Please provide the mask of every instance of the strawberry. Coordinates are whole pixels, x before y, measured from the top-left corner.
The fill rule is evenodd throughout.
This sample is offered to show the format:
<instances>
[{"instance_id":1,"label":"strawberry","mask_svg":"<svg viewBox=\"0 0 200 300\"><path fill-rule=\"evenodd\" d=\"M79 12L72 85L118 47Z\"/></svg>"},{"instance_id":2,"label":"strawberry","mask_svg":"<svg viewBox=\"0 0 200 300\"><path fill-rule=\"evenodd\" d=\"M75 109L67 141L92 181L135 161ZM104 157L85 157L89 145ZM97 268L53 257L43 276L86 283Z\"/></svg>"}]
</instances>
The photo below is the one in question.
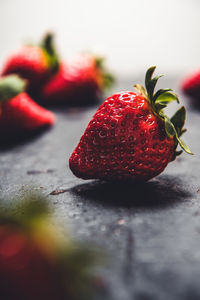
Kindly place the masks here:
<instances>
[{"instance_id":1,"label":"strawberry","mask_svg":"<svg viewBox=\"0 0 200 300\"><path fill-rule=\"evenodd\" d=\"M23 202L15 201L15 205L12 210L5 208L1 210L0 221L0 291L1 299L15 300L20 299L20 300L35 299L41 300L45 299L52 300L62 300L67 299L72 300L85 299L83 293L90 292L92 275L90 275L89 270L96 255L94 251L79 245L72 241L68 234L64 237L59 228L52 222L49 208L45 199L40 195L33 195L23 195Z\"/></svg>"},{"instance_id":2,"label":"strawberry","mask_svg":"<svg viewBox=\"0 0 200 300\"><path fill-rule=\"evenodd\" d=\"M7 224L2 224L0 227L0 278L1 282L0 287L0 292L4 300L5 299L44 299L56 299L60 291L58 288L55 276L54 277L52 268L47 259L38 246L23 229L15 225Z\"/></svg>"},{"instance_id":3,"label":"strawberry","mask_svg":"<svg viewBox=\"0 0 200 300\"><path fill-rule=\"evenodd\" d=\"M190 96L195 98L199 98L200 96L200 70L198 70L184 79L182 83L181 87L184 92Z\"/></svg>"},{"instance_id":4,"label":"strawberry","mask_svg":"<svg viewBox=\"0 0 200 300\"><path fill-rule=\"evenodd\" d=\"M52 34L47 34L42 42L40 46L27 45L22 47L11 55L6 61L2 71L2 75L13 74L17 74L21 77L28 80L28 87L31 91L37 88L43 84L45 80L47 80L53 73L57 71L59 63L58 62L58 57L54 49L53 42L53 38Z\"/></svg>"},{"instance_id":5,"label":"strawberry","mask_svg":"<svg viewBox=\"0 0 200 300\"><path fill-rule=\"evenodd\" d=\"M176 152L178 143L187 153L192 153L180 138L184 131L183 127L185 120L185 108L181 107L171 119L165 115L163 109L171 102L178 99L171 89L161 89L154 93L155 86L159 77L151 78L156 67L151 67L146 74L145 83L146 89L138 83L135 87L138 93L130 91L126 91L115 94L107 98L105 102L101 105L89 123L78 145L73 152L69 160L69 165L73 173L78 177L85 179L120 180L146 181L156 176L162 172L170 161L171 161L183 151Z\"/></svg>"},{"instance_id":6,"label":"strawberry","mask_svg":"<svg viewBox=\"0 0 200 300\"><path fill-rule=\"evenodd\" d=\"M102 58L97 58L91 55L83 54L71 61L66 64L64 62L60 64L59 70L43 87L41 93L41 101L48 103L56 104L61 103L83 103L93 100L97 99L102 90L110 85L113 81L113 77L104 70Z\"/></svg>"},{"instance_id":7,"label":"strawberry","mask_svg":"<svg viewBox=\"0 0 200 300\"><path fill-rule=\"evenodd\" d=\"M0 132L10 134L28 132L35 130L42 127L52 125L55 121L55 117L53 113L43 108L36 103L30 98L28 94L24 92L26 84L24 80L20 79L17 75L8 75L0 79Z\"/></svg>"}]
</instances>

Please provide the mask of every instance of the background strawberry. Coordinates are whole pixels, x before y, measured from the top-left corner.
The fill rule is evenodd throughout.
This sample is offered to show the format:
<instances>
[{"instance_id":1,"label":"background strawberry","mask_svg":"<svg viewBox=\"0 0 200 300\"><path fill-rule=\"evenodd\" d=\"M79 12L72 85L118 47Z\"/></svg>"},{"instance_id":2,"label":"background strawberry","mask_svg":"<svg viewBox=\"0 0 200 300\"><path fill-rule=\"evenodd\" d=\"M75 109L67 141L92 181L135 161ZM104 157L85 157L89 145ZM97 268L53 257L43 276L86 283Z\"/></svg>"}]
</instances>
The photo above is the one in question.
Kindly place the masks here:
<instances>
[{"instance_id":1,"label":"background strawberry","mask_svg":"<svg viewBox=\"0 0 200 300\"><path fill-rule=\"evenodd\" d=\"M165 114L163 110L171 101L178 100L177 96L168 89L161 89L154 93L155 86L159 77L151 78L156 67L151 67L146 74L145 83L146 89L140 85L134 85L139 94L131 92L122 92L109 97L99 108L88 125L84 134L81 138L78 145L70 157L69 164L72 171L75 175L84 179L97 178L108 180L147 180L152 178L162 172L169 162L175 158L181 152L176 152L178 142L185 152L192 154L189 149L180 138L185 130L182 129L185 121L185 111L184 107L178 110L170 120Z\"/></svg>"},{"instance_id":2,"label":"background strawberry","mask_svg":"<svg viewBox=\"0 0 200 300\"><path fill-rule=\"evenodd\" d=\"M24 200L19 202L15 200L15 206L13 205L12 209L1 207L0 222L0 291L1 299L8 300L28 300L26 299L35 300L36 299L41 300L45 299L54 300L64 300L91 299L91 294L85 294L86 292L92 292L92 282L91 267L96 254L92 251L72 242L68 235L64 237L51 218L50 210L45 199L40 195L30 194L26 196L22 195Z\"/></svg>"},{"instance_id":3,"label":"background strawberry","mask_svg":"<svg viewBox=\"0 0 200 300\"><path fill-rule=\"evenodd\" d=\"M55 121L55 117L53 113L43 108L34 102L24 90L26 85L25 81L21 79L16 75L9 75L0 79L0 132L7 134L19 133L23 132L32 131L42 127L52 125Z\"/></svg>"},{"instance_id":4,"label":"background strawberry","mask_svg":"<svg viewBox=\"0 0 200 300\"><path fill-rule=\"evenodd\" d=\"M181 86L182 90L187 94L192 97L196 98L200 98L200 70L198 70L184 79Z\"/></svg>"},{"instance_id":5,"label":"background strawberry","mask_svg":"<svg viewBox=\"0 0 200 300\"><path fill-rule=\"evenodd\" d=\"M40 87L53 73L57 71L59 65L58 61L58 57L53 44L53 34L47 34L39 46L32 45L28 45L24 46L12 54L6 61L2 71L2 75L13 74L17 74L21 77L28 80L28 87L31 92L35 92L35 89Z\"/></svg>"},{"instance_id":6,"label":"background strawberry","mask_svg":"<svg viewBox=\"0 0 200 300\"><path fill-rule=\"evenodd\" d=\"M0 277L1 281L0 288L1 297L6 300L9 299L56 299L57 296L60 300L62 295L59 295L62 289L59 286L52 269L53 265L49 264L48 260L42 252L36 243L35 243L27 232L19 226L15 224L0 224Z\"/></svg>"},{"instance_id":7,"label":"background strawberry","mask_svg":"<svg viewBox=\"0 0 200 300\"><path fill-rule=\"evenodd\" d=\"M41 93L41 101L45 103L59 104L60 103L74 103L72 104L80 103L84 103L96 100L103 89L110 86L113 81L113 77L108 73L106 71L103 65L103 58L97 58L91 55L87 54L83 54L78 57L70 62L70 61L66 64L61 62L59 70L43 87Z\"/></svg>"}]
</instances>

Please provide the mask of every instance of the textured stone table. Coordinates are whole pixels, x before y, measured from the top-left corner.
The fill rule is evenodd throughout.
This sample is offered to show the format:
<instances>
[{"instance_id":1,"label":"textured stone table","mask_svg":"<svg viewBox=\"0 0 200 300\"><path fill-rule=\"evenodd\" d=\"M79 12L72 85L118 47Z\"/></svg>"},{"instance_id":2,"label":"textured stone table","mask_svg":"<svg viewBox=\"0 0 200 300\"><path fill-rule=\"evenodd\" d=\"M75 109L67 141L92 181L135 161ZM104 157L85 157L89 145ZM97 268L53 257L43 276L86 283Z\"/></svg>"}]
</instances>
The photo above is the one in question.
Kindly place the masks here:
<instances>
[{"instance_id":1,"label":"textured stone table","mask_svg":"<svg viewBox=\"0 0 200 300\"><path fill-rule=\"evenodd\" d=\"M67 224L76 239L83 241L90 242L106 250L110 255L110 263L102 269L101 273L105 278L108 291L102 299L117 300L176 300L188 300L200 299L200 191L199 165L200 135L199 125L200 119L200 112L189 107L187 99L183 99L183 103L188 107L187 131L185 139L196 156L183 155L167 167L163 174L143 185L117 185L95 181L84 181L73 176L68 167L68 159L96 108L81 109L75 108L56 110L57 118L57 123L54 128L26 141L6 147L1 146L0 159L0 186L1 198L5 201L27 187L32 186L43 191L47 195L56 190L65 190L57 195L49 195L49 200L53 205L55 213L59 217L62 224ZM122 80L113 90L131 89L133 80ZM177 80L168 80L162 79L162 86L177 88Z\"/></svg>"}]
</instances>

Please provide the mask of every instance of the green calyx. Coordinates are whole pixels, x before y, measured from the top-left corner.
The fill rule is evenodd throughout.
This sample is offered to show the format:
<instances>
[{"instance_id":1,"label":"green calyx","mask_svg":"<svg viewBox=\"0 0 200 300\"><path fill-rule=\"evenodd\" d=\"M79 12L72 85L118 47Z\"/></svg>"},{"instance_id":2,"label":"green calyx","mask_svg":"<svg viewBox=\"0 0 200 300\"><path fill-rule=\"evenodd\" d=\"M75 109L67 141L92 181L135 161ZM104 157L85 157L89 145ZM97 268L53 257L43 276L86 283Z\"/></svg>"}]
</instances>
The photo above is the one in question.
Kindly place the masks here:
<instances>
[{"instance_id":1,"label":"green calyx","mask_svg":"<svg viewBox=\"0 0 200 300\"><path fill-rule=\"evenodd\" d=\"M102 85L103 89L107 89L111 88L115 81L115 79L113 75L107 71L106 67L105 66L105 58L101 57L95 57L96 68L100 70L102 75Z\"/></svg>"},{"instance_id":2,"label":"green calyx","mask_svg":"<svg viewBox=\"0 0 200 300\"><path fill-rule=\"evenodd\" d=\"M52 72L53 73L54 73L58 70L59 66L59 58L54 46L54 41L53 43L54 37L52 33L47 33L44 37L42 41L40 46L43 50L46 56L48 64L49 67Z\"/></svg>"},{"instance_id":3,"label":"green calyx","mask_svg":"<svg viewBox=\"0 0 200 300\"><path fill-rule=\"evenodd\" d=\"M145 80L145 87L139 84L134 85L135 89L144 97L145 97L150 104L156 116L163 120L165 125L165 130L168 136L174 138L175 144L175 150L179 144L185 152L189 154L193 154L185 143L181 139L182 134L187 130L183 129L185 121L186 115L186 111L183 105L170 119L164 112L165 107L166 108L168 104L174 101L179 102L178 96L170 89L160 89L155 92L155 87L160 76L153 77L153 74L156 68L157 67L153 66L148 69L146 73ZM182 153L182 151L175 151L174 158Z\"/></svg>"},{"instance_id":4,"label":"green calyx","mask_svg":"<svg viewBox=\"0 0 200 300\"><path fill-rule=\"evenodd\" d=\"M25 80L21 79L18 75L7 75L9 76L2 77L0 80L0 104L5 101L9 100L13 98L19 94L25 91L26 87L27 84Z\"/></svg>"}]
</instances>

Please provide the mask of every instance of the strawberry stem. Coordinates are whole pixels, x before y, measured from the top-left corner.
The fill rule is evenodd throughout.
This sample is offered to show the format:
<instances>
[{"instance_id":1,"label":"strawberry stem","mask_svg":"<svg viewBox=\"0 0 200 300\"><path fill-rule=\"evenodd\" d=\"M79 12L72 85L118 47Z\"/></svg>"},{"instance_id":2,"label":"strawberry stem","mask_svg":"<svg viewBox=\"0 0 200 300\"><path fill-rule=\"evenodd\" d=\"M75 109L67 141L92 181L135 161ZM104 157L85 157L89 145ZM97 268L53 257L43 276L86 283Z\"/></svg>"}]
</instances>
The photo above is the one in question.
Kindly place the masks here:
<instances>
[{"instance_id":1,"label":"strawberry stem","mask_svg":"<svg viewBox=\"0 0 200 300\"><path fill-rule=\"evenodd\" d=\"M104 57L98 56L96 56L95 59L96 68L100 70L102 77L102 85L103 89L107 89L111 88L111 87L115 81L115 79L113 75L107 71L107 70L105 66L105 61Z\"/></svg>"},{"instance_id":2,"label":"strawberry stem","mask_svg":"<svg viewBox=\"0 0 200 300\"><path fill-rule=\"evenodd\" d=\"M21 79L18 75L9 75L0 79L0 103L9 100L13 98L19 94L25 91L27 83L26 80Z\"/></svg>"},{"instance_id":3,"label":"strawberry stem","mask_svg":"<svg viewBox=\"0 0 200 300\"><path fill-rule=\"evenodd\" d=\"M59 67L59 58L56 50L54 44L54 35L51 33L47 33L44 37L41 43L41 47L45 53L46 56L48 61L48 64L50 68L53 73L57 71Z\"/></svg>"}]
</instances>

